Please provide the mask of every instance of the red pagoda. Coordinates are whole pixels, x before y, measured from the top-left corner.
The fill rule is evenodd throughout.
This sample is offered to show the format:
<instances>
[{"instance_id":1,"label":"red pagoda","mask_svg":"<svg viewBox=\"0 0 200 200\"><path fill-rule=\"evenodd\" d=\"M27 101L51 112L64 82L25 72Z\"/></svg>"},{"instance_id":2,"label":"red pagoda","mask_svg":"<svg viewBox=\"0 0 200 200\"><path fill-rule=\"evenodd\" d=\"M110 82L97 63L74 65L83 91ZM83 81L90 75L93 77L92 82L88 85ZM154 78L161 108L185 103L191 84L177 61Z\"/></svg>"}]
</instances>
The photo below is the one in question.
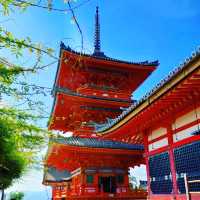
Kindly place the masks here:
<instances>
[{"instance_id":1,"label":"red pagoda","mask_svg":"<svg viewBox=\"0 0 200 200\"><path fill-rule=\"evenodd\" d=\"M100 44L100 29L98 8L97 6L95 19L96 23L94 48L94 52L92 55L76 52L62 43L60 47L60 60L57 71L53 90L54 100L49 126L49 130L57 130L64 133L69 132L73 132L73 136L68 138L64 137L50 138L49 147L45 161L44 184L52 186L52 199L59 199L145 199L146 195L145 191L132 191L129 185L128 178L128 168L144 164L143 152L144 153L143 145L139 144L129 144L122 141L114 141L114 138L109 139L103 139L101 135L96 133L96 129L105 125L115 122L115 118L121 114L126 109L136 102L130 98L132 93L157 67L159 61L151 62L130 62L114 59L107 56L101 51Z\"/></svg>"},{"instance_id":2,"label":"red pagoda","mask_svg":"<svg viewBox=\"0 0 200 200\"><path fill-rule=\"evenodd\" d=\"M105 55L100 48L100 30L98 8L96 9L96 26L94 48L95 46L94 52L92 55L75 52L69 47L67 47L61 42L60 55L60 61L57 72L53 91L54 95L54 102L49 129L54 130L59 130L64 132L69 131L73 131L74 135L84 137L90 137L94 133L93 128L96 123L102 124L117 117L122 111L133 103L134 103L131 99L131 94L155 69L159 62L129 62L113 59Z\"/></svg>"}]
</instances>

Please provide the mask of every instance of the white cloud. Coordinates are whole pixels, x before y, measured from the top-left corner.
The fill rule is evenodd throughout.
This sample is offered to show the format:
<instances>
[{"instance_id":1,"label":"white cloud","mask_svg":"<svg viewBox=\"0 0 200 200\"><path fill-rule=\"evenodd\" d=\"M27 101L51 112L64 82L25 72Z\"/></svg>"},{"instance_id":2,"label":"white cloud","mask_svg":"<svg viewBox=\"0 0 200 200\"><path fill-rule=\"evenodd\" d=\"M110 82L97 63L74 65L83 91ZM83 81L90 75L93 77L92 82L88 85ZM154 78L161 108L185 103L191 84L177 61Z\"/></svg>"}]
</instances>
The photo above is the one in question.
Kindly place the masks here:
<instances>
[{"instance_id":1,"label":"white cloud","mask_svg":"<svg viewBox=\"0 0 200 200\"><path fill-rule=\"evenodd\" d=\"M133 168L130 168L130 172L131 176L134 176L137 180L138 184L139 182L139 180L147 180L146 170L146 166L145 165L141 165L140 167L137 166Z\"/></svg>"}]
</instances>

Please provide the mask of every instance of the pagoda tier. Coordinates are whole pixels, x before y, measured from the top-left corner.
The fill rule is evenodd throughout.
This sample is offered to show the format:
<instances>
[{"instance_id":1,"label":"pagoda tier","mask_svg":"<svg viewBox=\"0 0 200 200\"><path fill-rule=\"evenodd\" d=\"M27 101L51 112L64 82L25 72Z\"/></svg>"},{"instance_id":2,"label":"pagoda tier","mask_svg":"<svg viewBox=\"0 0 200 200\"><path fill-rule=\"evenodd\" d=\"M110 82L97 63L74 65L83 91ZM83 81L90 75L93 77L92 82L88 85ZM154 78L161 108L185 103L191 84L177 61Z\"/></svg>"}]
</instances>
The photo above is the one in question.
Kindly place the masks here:
<instances>
[{"instance_id":1,"label":"pagoda tier","mask_svg":"<svg viewBox=\"0 0 200 200\"><path fill-rule=\"evenodd\" d=\"M146 199L146 191L132 191L129 185L128 174L128 168L131 167L138 166L144 163L143 153L144 153L143 145L132 145L120 142L115 142L108 140L103 141L98 139L73 137L67 138L60 137L50 139L49 147L45 162L45 170L43 184L52 186L52 198L55 200L64 198L69 200L74 199L82 199L86 200L91 199L117 199L121 200L132 199Z\"/></svg>"},{"instance_id":2,"label":"pagoda tier","mask_svg":"<svg viewBox=\"0 0 200 200\"><path fill-rule=\"evenodd\" d=\"M50 147L47 154L46 163L47 165L55 168L61 170L67 170L71 172L75 170L80 167L113 167L113 168L121 166L122 168L126 168L144 163L143 154L143 145L131 145L126 143L116 142L109 140L103 140L92 138L82 138L76 137L64 138L50 139Z\"/></svg>"},{"instance_id":3,"label":"pagoda tier","mask_svg":"<svg viewBox=\"0 0 200 200\"><path fill-rule=\"evenodd\" d=\"M81 132L91 130L89 133L84 133L88 135L93 129L93 126L97 123L105 123L110 118L114 118L118 116L121 112L121 108L127 107L131 103L129 102L113 99L97 98L91 98L85 95L79 95L76 93L71 93L63 89L58 91L56 96L53 114L54 117L51 121L49 128L58 130L66 132L71 131L78 134L84 134Z\"/></svg>"},{"instance_id":4,"label":"pagoda tier","mask_svg":"<svg viewBox=\"0 0 200 200\"><path fill-rule=\"evenodd\" d=\"M49 129L59 130L64 132L71 131L76 135L83 137L93 136L95 123L105 124L110 119L116 118L123 110L135 102L131 100L131 93L148 77L158 64L158 61L150 62L132 63L109 58L103 54L103 56L90 55L77 53L64 45L64 43L61 43L60 57L60 61L57 72L53 90L54 98L54 103L51 118L49 125Z\"/></svg>"},{"instance_id":5,"label":"pagoda tier","mask_svg":"<svg viewBox=\"0 0 200 200\"><path fill-rule=\"evenodd\" d=\"M109 200L113 199L120 200L131 200L135 199L140 200L145 200L147 196L147 192L142 189L132 190L128 185L128 176L127 172L123 169L119 168L94 168L96 167L88 168L79 168L72 172L71 173L66 170L58 170L55 168L50 167L46 167L44 175L43 184L47 186L52 186L52 200L76 200L80 199L87 200L97 200L95 199L102 200Z\"/></svg>"},{"instance_id":6,"label":"pagoda tier","mask_svg":"<svg viewBox=\"0 0 200 200\"><path fill-rule=\"evenodd\" d=\"M122 99L130 101L132 92L155 70L157 65L158 65L158 61L152 62L144 61L146 62L130 62L113 59L106 56L96 56L87 54L83 54L73 51L70 47L66 47L63 42L61 44L60 59L61 59L57 73L54 87L62 88L66 88L72 91L75 91L81 94L89 95L108 98Z\"/></svg>"}]
</instances>

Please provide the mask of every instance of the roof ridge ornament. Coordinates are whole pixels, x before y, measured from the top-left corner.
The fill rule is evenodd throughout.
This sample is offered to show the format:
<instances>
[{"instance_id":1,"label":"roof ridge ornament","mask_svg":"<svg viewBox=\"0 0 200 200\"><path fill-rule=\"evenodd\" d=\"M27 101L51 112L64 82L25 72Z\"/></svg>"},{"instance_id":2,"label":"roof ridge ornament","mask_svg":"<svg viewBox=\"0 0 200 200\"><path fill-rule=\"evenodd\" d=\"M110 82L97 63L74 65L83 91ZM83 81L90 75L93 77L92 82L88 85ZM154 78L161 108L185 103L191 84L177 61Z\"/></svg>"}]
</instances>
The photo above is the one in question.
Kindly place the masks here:
<instances>
[{"instance_id":1,"label":"roof ridge ornament","mask_svg":"<svg viewBox=\"0 0 200 200\"><path fill-rule=\"evenodd\" d=\"M96 56L101 57L105 57L104 53L102 51L101 53L101 48L100 33L100 27L99 12L99 8L100 7L96 6L95 22L95 26L94 41L94 50L93 55Z\"/></svg>"},{"instance_id":2,"label":"roof ridge ornament","mask_svg":"<svg viewBox=\"0 0 200 200\"><path fill-rule=\"evenodd\" d=\"M95 34L94 49L94 53L100 52L101 47L100 42L100 30L99 15L99 8L97 5L96 9L95 20Z\"/></svg>"}]
</instances>

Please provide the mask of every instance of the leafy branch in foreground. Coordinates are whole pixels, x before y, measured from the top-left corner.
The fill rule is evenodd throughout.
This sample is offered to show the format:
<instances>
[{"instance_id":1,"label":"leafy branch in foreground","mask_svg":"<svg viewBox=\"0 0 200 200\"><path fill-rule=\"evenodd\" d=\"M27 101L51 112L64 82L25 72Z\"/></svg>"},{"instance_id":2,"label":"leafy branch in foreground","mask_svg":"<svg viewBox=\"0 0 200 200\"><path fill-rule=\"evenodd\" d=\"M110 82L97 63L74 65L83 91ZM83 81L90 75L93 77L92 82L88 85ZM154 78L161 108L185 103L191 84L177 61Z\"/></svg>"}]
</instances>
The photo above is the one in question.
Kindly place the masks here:
<instances>
[{"instance_id":1,"label":"leafy branch in foreground","mask_svg":"<svg viewBox=\"0 0 200 200\"><path fill-rule=\"evenodd\" d=\"M1 32L0 38L1 48L9 48L12 52L12 53L16 55L16 57L22 56L22 52L25 48L29 50L30 52L31 53L35 51L36 52L38 56L42 53L46 54L53 58L57 60L58 58L52 54L53 52L54 51L50 48L42 48L41 44L34 44L32 43L30 38L28 37L24 39L19 39L15 38L13 34L10 32L6 31L1 28L0 29L0 34Z\"/></svg>"},{"instance_id":2,"label":"leafy branch in foreground","mask_svg":"<svg viewBox=\"0 0 200 200\"><path fill-rule=\"evenodd\" d=\"M0 111L0 134L1 138L0 143L0 189L4 189L11 185L14 179L19 178L27 167L33 165L36 161L37 157L35 153L40 151L46 141L48 135L47 131L40 128L31 123L30 122L35 120L35 116L31 116L31 115L24 112L17 112L17 110L1 108Z\"/></svg>"},{"instance_id":3,"label":"leafy branch in foreground","mask_svg":"<svg viewBox=\"0 0 200 200\"><path fill-rule=\"evenodd\" d=\"M20 64L16 64L17 62L11 62L6 58L0 57L0 93L11 97L15 97L18 100L27 102L28 107L33 107L33 105L43 105L39 100L33 100L33 96L40 95L46 96L50 94L50 91L45 89L46 88L29 86L29 84L24 81L22 85L18 83L23 81L18 81L17 86L15 83L16 81L21 79L29 74L34 74L56 63L57 63L57 57L53 56L53 49L44 47L40 44L33 44L29 38L23 39L18 39L13 36L13 34L7 31L0 27L0 49L8 51L16 57L17 61L24 59L24 55L25 51L27 51L32 54L33 59L32 59L34 63L30 66L23 66ZM55 60L47 64L43 64L42 58L44 57L43 55L49 56ZM22 102L18 103L22 105Z\"/></svg>"},{"instance_id":4,"label":"leafy branch in foreground","mask_svg":"<svg viewBox=\"0 0 200 200\"><path fill-rule=\"evenodd\" d=\"M38 153L45 144L50 133L37 125L37 122L44 118L45 109L42 101L44 101L44 97L50 94L50 88L45 87L30 83L26 78L30 75L33 76L40 71L43 70L59 61L59 58L54 55L54 51L50 48L46 47L40 43L35 43L28 37L21 39L15 37L13 33L8 31L0 24L0 94L8 101L16 101L20 108L13 107L10 102L8 102L9 106L0 107L0 177L4 177L0 179L0 190L4 191L4 189L10 186L16 178L20 178L26 168L33 165L38 162ZM27 7L32 6L36 7L37 1L31 0L27 1L11 0L0 0L0 10L3 15L7 16L16 11L25 11ZM75 7L70 4L71 0L66 0L65 3L68 3L68 11L70 11L81 35L82 53L83 47L83 35L75 15L74 12ZM31 59L26 64L22 64L27 57L27 55L31 55ZM47 7L49 10L53 10L52 4L47 1ZM52 59L49 63L44 62L45 58ZM39 100L42 94L43 99ZM78 4L76 8L82 5Z\"/></svg>"},{"instance_id":5,"label":"leafy branch in foreground","mask_svg":"<svg viewBox=\"0 0 200 200\"><path fill-rule=\"evenodd\" d=\"M37 122L44 118L42 111L43 103L40 99L40 95L45 96L50 93L49 89L29 83L26 78L30 75L32 76L42 70L58 61L57 57L53 55L53 49L45 47L39 43L33 43L29 37L22 39L17 38L10 32L6 30L1 25L0 30L0 94L8 101L8 106L4 105L0 107L0 184L0 190L4 191L8 187L12 184L14 180L21 177L28 167L33 166L38 163L38 156L41 152L41 150L47 142L49 132L39 126ZM11 10L10 6L13 0L0 0L0 5L3 9L5 14L9 14ZM28 52L31 56L31 61L26 66L19 63L25 60ZM14 101L22 105L20 110L12 107L10 101ZM54 60L48 64L44 64L44 55ZM20 9L23 9L27 7L26 5L22 5Z\"/></svg>"}]
</instances>

